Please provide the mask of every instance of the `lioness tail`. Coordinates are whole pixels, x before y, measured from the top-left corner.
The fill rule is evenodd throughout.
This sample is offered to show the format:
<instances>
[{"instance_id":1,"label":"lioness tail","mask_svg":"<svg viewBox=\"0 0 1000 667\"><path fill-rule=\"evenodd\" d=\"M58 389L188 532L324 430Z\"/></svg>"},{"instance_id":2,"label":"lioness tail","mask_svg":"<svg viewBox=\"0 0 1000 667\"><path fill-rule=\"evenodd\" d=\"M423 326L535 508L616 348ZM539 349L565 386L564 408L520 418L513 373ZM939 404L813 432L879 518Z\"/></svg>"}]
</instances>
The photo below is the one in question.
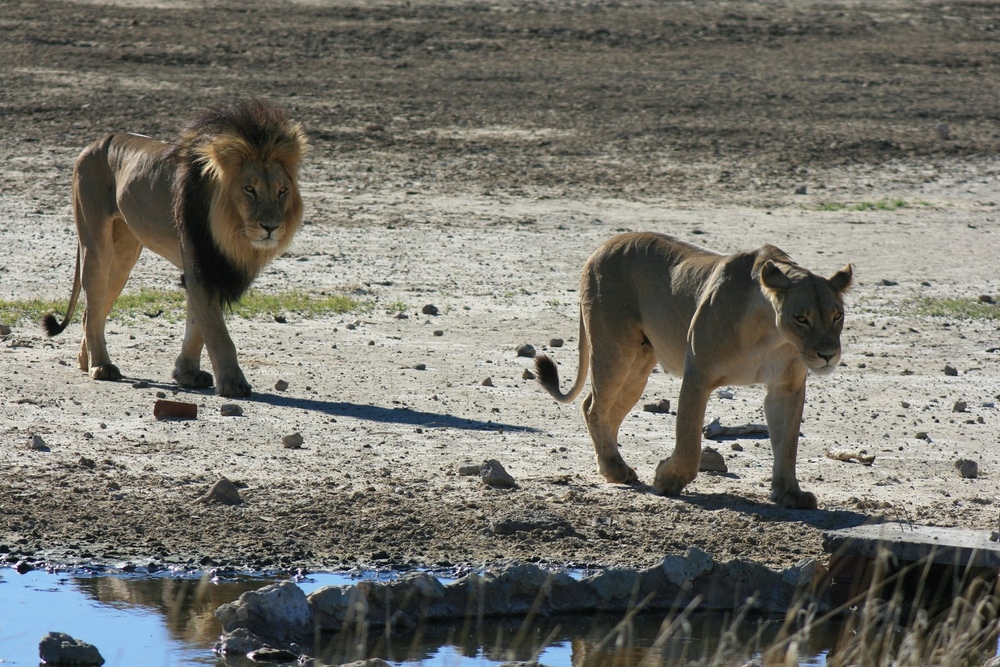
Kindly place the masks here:
<instances>
[{"instance_id":1,"label":"lioness tail","mask_svg":"<svg viewBox=\"0 0 1000 667\"><path fill-rule=\"evenodd\" d=\"M74 274L74 282L69 303L67 307L65 316L61 324L57 319L54 314L50 313L44 316L42 322L42 326L47 336L51 337L59 334L64 331L72 319L81 289L81 284L80 265L81 259L79 245L77 249L76 264Z\"/></svg>"},{"instance_id":2,"label":"lioness tail","mask_svg":"<svg viewBox=\"0 0 1000 667\"><path fill-rule=\"evenodd\" d=\"M554 361L546 355L542 354L535 357L535 363L537 378L542 387L554 398L559 402L566 403L572 402L582 390L585 383L589 368L590 356L590 348L582 316L580 320L579 357L577 376L574 384L565 395L560 391L558 369Z\"/></svg>"}]
</instances>

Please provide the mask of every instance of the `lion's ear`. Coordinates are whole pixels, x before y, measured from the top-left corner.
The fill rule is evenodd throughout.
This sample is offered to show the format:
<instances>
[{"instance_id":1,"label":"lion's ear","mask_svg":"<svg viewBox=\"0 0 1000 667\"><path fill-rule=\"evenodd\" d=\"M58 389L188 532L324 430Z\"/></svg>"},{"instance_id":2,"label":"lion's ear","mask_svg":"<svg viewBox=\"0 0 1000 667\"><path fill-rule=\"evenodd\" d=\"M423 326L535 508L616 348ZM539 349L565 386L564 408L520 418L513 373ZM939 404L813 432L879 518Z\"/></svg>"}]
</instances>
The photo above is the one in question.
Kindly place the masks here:
<instances>
[{"instance_id":1,"label":"lion's ear","mask_svg":"<svg viewBox=\"0 0 1000 667\"><path fill-rule=\"evenodd\" d=\"M829 278L830 285L837 293L842 293L848 290L851 286L853 278L853 267L849 262L846 266Z\"/></svg>"},{"instance_id":2,"label":"lion's ear","mask_svg":"<svg viewBox=\"0 0 1000 667\"><path fill-rule=\"evenodd\" d=\"M761 267L760 276L760 283L765 287L773 291L781 291L791 288L792 282L788 276L784 273L776 263L771 260L767 260Z\"/></svg>"}]
</instances>

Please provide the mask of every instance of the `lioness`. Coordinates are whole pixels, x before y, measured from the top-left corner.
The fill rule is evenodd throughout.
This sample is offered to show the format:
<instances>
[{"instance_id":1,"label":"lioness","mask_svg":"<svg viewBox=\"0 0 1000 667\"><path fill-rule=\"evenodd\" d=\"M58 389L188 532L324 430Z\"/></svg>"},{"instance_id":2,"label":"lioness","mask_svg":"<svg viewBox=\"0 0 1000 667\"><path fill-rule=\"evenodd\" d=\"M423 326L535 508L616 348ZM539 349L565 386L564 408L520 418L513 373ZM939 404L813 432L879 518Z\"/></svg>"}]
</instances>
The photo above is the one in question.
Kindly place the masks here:
<instances>
[{"instance_id":1,"label":"lioness","mask_svg":"<svg viewBox=\"0 0 1000 667\"><path fill-rule=\"evenodd\" d=\"M658 464L653 485L660 494L677 495L697 474L701 453L702 425L710 392L723 385L765 384L768 388L764 406L774 457L770 499L784 507L816 508L816 496L800 489L795 470L798 439L808 370L821 375L833 373L841 357L840 337L844 313L842 296L853 280L850 263L827 280L799 266L777 247L766 245L754 251L723 255L660 233L628 233L614 237L596 250L586 262L581 279L579 367L574 385L566 395L560 392L557 365L543 354L535 358L539 382L556 400L567 403L579 396L592 365L592 387L582 406L601 474L610 482L632 483L638 476L621 458L616 437L622 421L643 392L650 373L657 361L669 372L682 376L673 455Z\"/></svg>"},{"instance_id":2,"label":"lioness","mask_svg":"<svg viewBox=\"0 0 1000 667\"><path fill-rule=\"evenodd\" d=\"M297 183L297 168L306 146L305 133L275 105L254 98L200 114L186 127L176 143L166 143L136 134L110 134L85 148L76 161L73 182L73 206L79 239L73 288L65 317L61 323L50 313L42 323L50 337L63 331L71 320L81 288L85 294L84 333L78 357L80 368L97 380L119 380L122 376L107 352L104 323L144 246L183 270L183 282L187 292L187 323L181 351L172 374L178 385L202 389L213 385L212 375L200 369L201 351L206 346L216 378L216 393L225 396L249 396L251 388L239 366L236 349L224 321L224 308L239 299L267 263L285 250L302 221L303 206Z\"/></svg>"}]
</instances>

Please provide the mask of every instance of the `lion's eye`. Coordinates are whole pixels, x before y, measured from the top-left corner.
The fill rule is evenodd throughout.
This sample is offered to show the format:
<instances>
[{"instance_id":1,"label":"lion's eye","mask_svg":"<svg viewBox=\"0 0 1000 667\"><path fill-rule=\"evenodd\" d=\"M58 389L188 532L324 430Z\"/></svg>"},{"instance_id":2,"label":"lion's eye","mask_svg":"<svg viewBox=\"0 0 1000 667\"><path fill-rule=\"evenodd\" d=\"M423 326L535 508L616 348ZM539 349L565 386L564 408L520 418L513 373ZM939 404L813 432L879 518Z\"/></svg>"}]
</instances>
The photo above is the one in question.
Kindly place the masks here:
<instances>
[{"instance_id":1,"label":"lion's eye","mask_svg":"<svg viewBox=\"0 0 1000 667\"><path fill-rule=\"evenodd\" d=\"M283 186L279 189L278 194L279 197L284 197L288 192L288 188L284 186Z\"/></svg>"},{"instance_id":2,"label":"lion's eye","mask_svg":"<svg viewBox=\"0 0 1000 667\"><path fill-rule=\"evenodd\" d=\"M253 185L247 185L242 189L248 194L252 196L256 196L256 191Z\"/></svg>"}]
</instances>

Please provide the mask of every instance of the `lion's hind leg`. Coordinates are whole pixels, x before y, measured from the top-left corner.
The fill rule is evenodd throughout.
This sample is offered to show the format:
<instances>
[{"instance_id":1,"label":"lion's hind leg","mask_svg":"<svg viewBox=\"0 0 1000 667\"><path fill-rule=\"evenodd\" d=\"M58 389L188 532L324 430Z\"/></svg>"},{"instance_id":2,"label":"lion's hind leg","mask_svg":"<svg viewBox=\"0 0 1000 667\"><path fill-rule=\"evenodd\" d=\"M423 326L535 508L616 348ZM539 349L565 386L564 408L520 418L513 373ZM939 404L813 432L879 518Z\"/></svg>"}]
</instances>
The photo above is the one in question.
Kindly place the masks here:
<instances>
[{"instance_id":1,"label":"lion's hind leg","mask_svg":"<svg viewBox=\"0 0 1000 667\"><path fill-rule=\"evenodd\" d=\"M619 339L614 349L593 349L591 392L583 402L583 412L594 445L599 471L609 483L633 483L639 480L634 470L626 464L619 451L618 436L620 425L641 396L645 388L649 375L656 363L656 358L648 344L642 344L641 331L634 345Z\"/></svg>"}]
</instances>

